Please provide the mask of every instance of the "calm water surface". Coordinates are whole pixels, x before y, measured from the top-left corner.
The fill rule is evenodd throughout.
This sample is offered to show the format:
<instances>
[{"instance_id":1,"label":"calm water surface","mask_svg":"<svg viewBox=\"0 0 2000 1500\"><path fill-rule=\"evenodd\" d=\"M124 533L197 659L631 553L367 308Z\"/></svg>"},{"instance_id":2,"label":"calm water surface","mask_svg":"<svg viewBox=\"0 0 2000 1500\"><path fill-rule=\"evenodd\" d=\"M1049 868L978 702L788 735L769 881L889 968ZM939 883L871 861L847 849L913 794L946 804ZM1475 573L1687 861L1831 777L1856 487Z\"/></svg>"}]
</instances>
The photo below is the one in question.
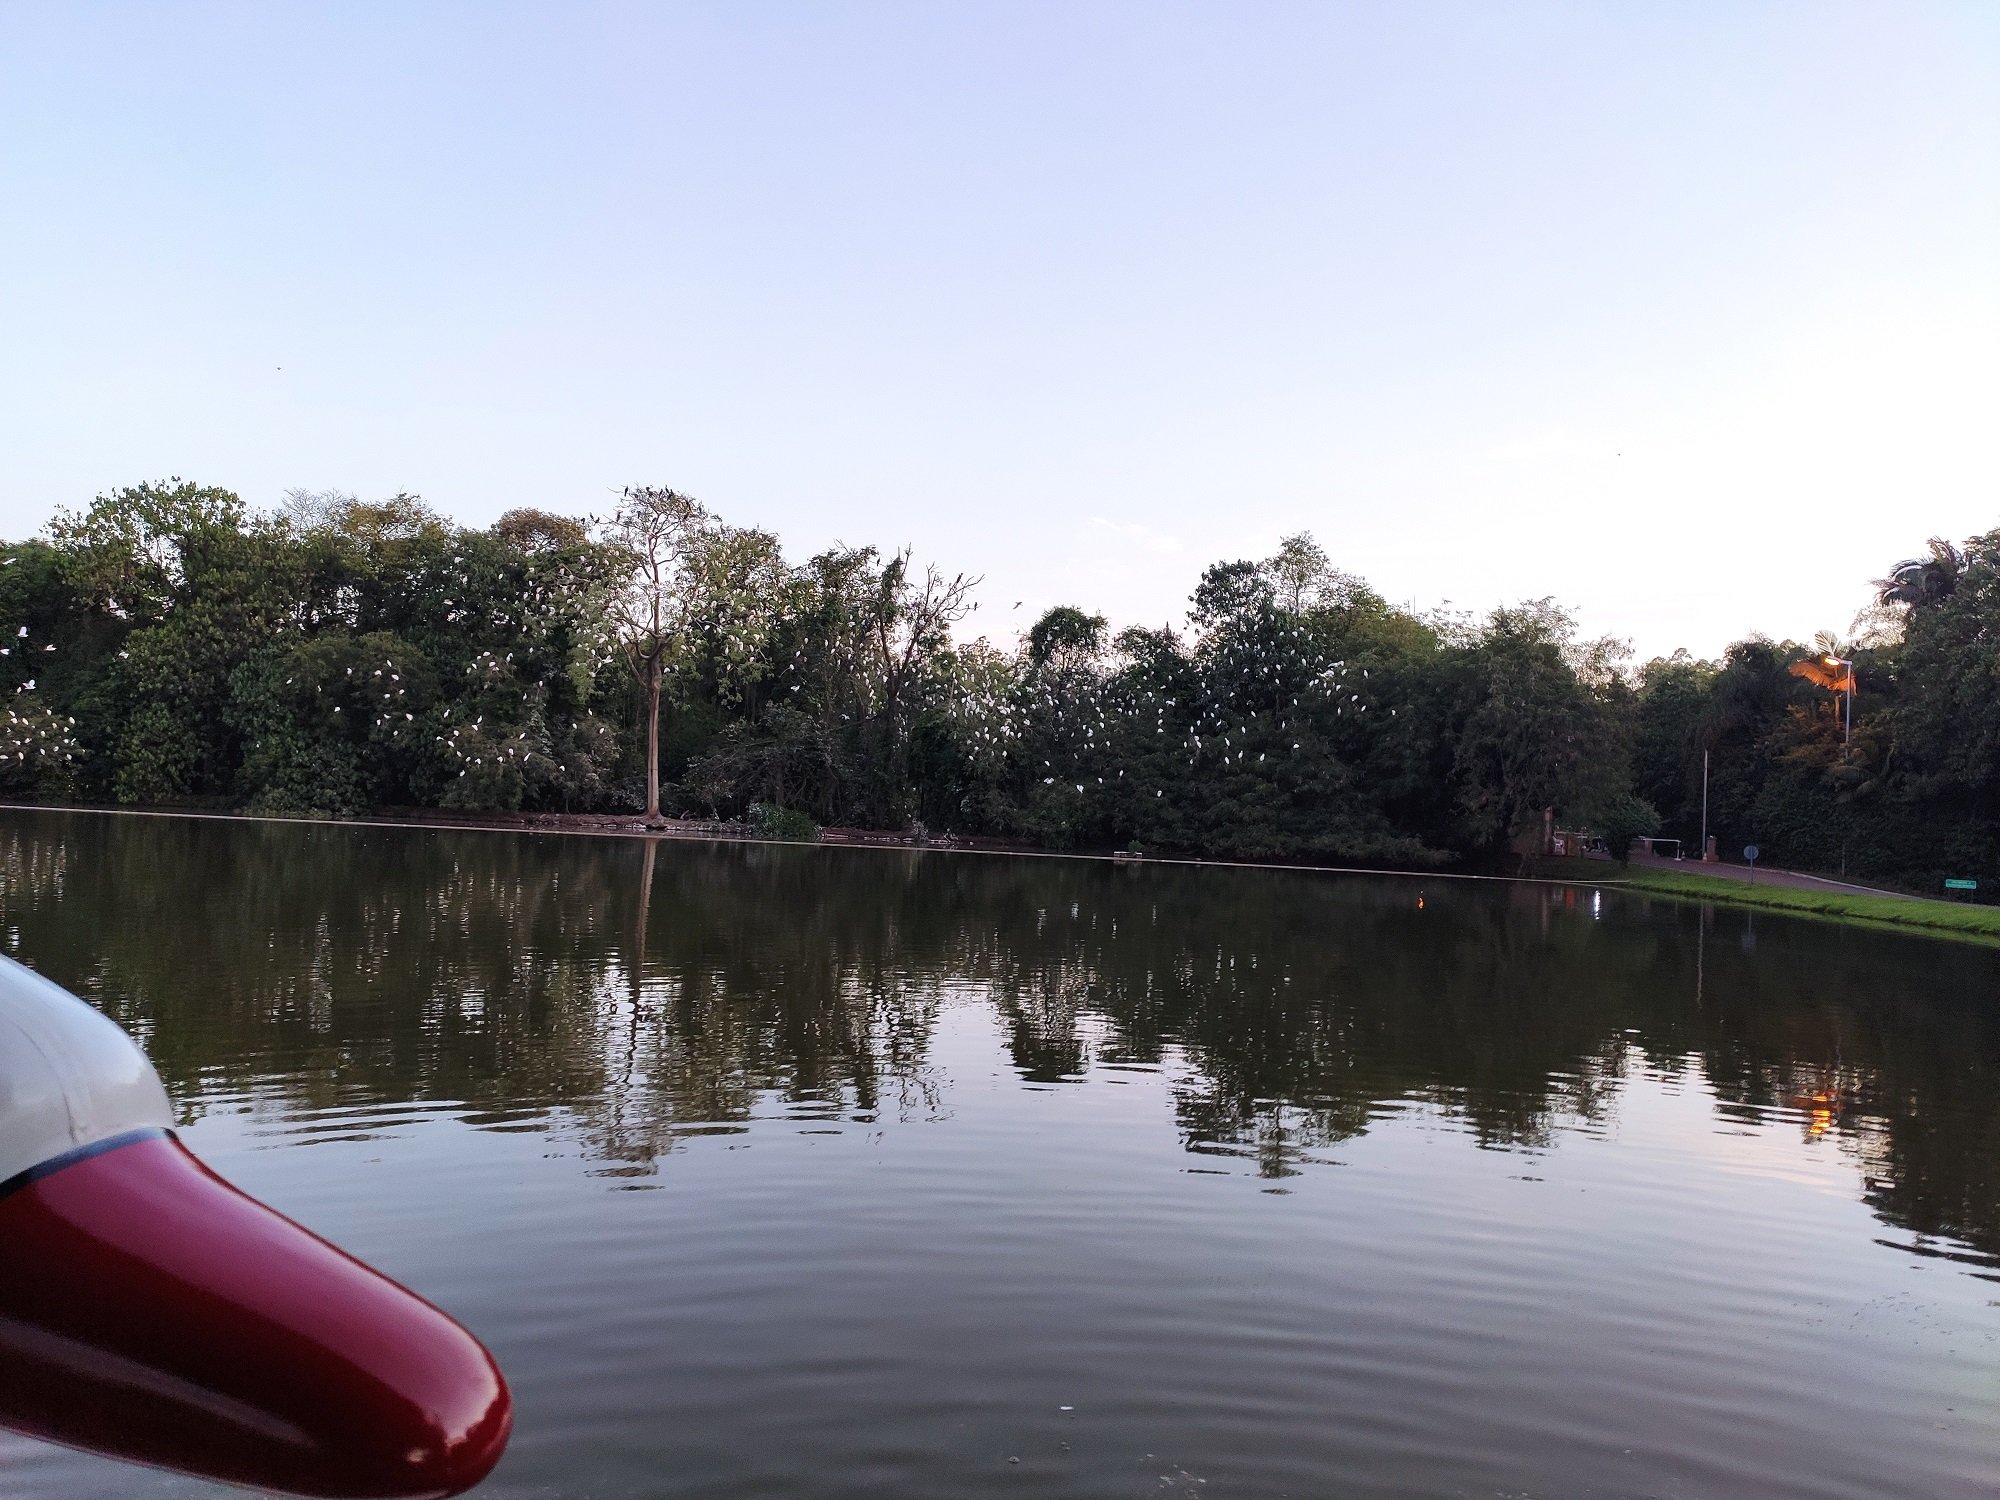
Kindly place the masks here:
<instances>
[{"instance_id":1,"label":"calm water surface","mask_svg":"<svg viewBox=\"0 0 2000 1500\"><path fill-rule=\"evenodd\" d=\"M241 1185L427 1294L482 1334L505 1366L519 1401L514 1446L482 1496L779 1497L1989 1496L2000 1485L2000 951L1558 888L858 851L0 813L0 945L108 1010L151 1048L197 1152ZM0 1435L0 1493L72 1500L226 1493Z\"/></svg>"}]
</instances>

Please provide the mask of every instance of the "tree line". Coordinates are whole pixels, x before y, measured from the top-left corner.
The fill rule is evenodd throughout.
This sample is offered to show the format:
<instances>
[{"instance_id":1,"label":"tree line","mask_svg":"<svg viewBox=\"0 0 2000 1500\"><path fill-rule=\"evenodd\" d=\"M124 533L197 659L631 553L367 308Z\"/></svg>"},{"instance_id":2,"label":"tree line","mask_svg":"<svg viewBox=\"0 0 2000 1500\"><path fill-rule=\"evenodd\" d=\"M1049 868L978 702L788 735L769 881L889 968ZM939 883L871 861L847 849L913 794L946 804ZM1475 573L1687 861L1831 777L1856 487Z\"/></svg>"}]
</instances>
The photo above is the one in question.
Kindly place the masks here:
<instances>
[{"instance_id":1,"label":"tree line","mask_svg":"<svg viewBox=\"0 0 2000 1500\"><path fill-rule=\"evenodd\" d=\"M176 479L113 491L0 552L0 794L16 799L220 807L339 816L395 808L604 812L743 818L779 834L829 825L1004 837L1048 847L1427 865L1495 857L1544 818L1602 835L1619 852L1638 834L1698 838L1706 754L1708 828L1727 849L1756 841L1769 861L1931 887L1943 876L2000 874L2000 530L1895 566L1845 639L1738 641L1714 662L1678 654L1636 666L1618 641L1581 639L1569 614L1546 598L1473 616L1395 607L1300 533L1268 557L1206 568L1181 622L1111 632L1102 616L1073 605L981 633L975 577L918 565L908 552L838 545L795 564L769 531L733 525L673 489L628 489L602 520L516 509L485 530L460 527L408 494L379 501L304 491L263 512L228 491Z\"/></svg>"}]
</instances>

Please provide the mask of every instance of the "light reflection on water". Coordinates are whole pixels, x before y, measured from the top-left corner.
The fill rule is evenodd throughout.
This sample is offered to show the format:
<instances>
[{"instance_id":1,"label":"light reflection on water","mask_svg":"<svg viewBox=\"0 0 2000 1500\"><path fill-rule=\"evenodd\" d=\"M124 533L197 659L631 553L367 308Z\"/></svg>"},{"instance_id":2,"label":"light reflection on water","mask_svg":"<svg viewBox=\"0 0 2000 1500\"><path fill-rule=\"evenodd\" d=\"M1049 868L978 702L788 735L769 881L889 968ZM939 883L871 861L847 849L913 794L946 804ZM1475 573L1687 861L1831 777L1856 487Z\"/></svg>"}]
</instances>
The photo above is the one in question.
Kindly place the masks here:
<instances>
[{"instance_id":1,"label":"light reflection on water","mask_svg":"<svg viewBox=\"0 0 2000 1500\"><path fill-rule=\"evenodd\" d=\"M106 1006L153 1050L199 1152L244 1186L418 1287L485 1335L516 1384L521 1420L493 1496L1987 1495L2000 1483L2000 1035L1994 951L1559 889L987 858L0 813L5 950ZM61 1496L208 1495L206 1488L0 1437L0 1492Z\"/></svg>"}]
</instances>

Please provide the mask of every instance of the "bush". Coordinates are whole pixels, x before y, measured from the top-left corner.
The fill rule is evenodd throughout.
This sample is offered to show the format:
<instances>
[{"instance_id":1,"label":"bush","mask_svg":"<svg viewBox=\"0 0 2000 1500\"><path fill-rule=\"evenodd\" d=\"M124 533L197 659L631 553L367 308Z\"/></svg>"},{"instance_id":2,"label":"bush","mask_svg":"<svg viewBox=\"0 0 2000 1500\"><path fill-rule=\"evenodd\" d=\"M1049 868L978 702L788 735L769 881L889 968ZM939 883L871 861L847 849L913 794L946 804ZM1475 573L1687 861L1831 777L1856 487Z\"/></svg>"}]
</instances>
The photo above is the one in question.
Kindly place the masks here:
<instances>
[{"instance_id":1,"label":"bush","mask_svg":"<svg viewBox=\"0 0 2000 1500\"><path fill-rule=\"evenodd\" d=\"M144 703L132 716L118 748L118 767L114 781L115 798L122 804L163 802L185 797L194 790L193 780L203 749L188 721L161 702Z\"/></svg>"},{"instance_id":2,"label":"bush","mask_svg":"<svg viewBox=\"0 0 2000 1500\"><path fill-rule=\"evenodd\" d=\"M767 839L802 842L817 842L820 836L820 827L804 812L756 801L749 806L747 821L756 836Z\"/></svg>"},{"instance_id":3,"label":"bush","mask_svg":"<svg viewBox=\"0 0 2000 1500\"><path fill-rule=\"evenodd\" d=\"M1650 803L1634 795L1626 794L1612 799L1596 820L1606 846L1613 858L1622 863L1628 859L1631 845L1636 838L1653 836L1659 832L1661 821L1658 813Z\"/></svg>"}]
</instances>

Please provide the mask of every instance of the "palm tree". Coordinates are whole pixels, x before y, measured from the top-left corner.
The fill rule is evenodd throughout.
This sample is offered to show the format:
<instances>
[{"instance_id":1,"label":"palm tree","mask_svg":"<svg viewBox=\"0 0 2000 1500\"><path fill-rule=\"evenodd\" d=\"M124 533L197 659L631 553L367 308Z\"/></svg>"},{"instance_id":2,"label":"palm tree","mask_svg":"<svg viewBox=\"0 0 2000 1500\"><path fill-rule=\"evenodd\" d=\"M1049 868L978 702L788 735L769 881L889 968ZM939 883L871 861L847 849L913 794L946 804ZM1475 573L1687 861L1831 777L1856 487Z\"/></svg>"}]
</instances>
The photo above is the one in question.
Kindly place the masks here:
<instances>
[{"instance_id":1,"label":"palm tree","mask_svg":"<svg viewBox=\"0 0 2000 1500\"><path fill-rule=\"evenodd\" d=\"M1879 603L1908 605L1913 608L1934 605L1949 597L1955 590L1965 565L1965 555L1959 548L1943 539L1935 537L1928 541L1929 556L1907 559L1895 565L1886 577L1874 581Z\"/></svg>"},{"instance_id":2,"label":"palm tree","mask_svg":"<svg viewBox=\"0 0 2000 1500\"><path fill-rule=\"evenodd\" d=\"M1814 646L1820 655L1793 661L1787 666L1790 674L1812 682L1837 694L1846 694L1846 728L1843 739L1851 739L1855 670L1852 645L1841 641L1833 632L1823 630L1815 634Z\"/></svg>"}]
</instances>

